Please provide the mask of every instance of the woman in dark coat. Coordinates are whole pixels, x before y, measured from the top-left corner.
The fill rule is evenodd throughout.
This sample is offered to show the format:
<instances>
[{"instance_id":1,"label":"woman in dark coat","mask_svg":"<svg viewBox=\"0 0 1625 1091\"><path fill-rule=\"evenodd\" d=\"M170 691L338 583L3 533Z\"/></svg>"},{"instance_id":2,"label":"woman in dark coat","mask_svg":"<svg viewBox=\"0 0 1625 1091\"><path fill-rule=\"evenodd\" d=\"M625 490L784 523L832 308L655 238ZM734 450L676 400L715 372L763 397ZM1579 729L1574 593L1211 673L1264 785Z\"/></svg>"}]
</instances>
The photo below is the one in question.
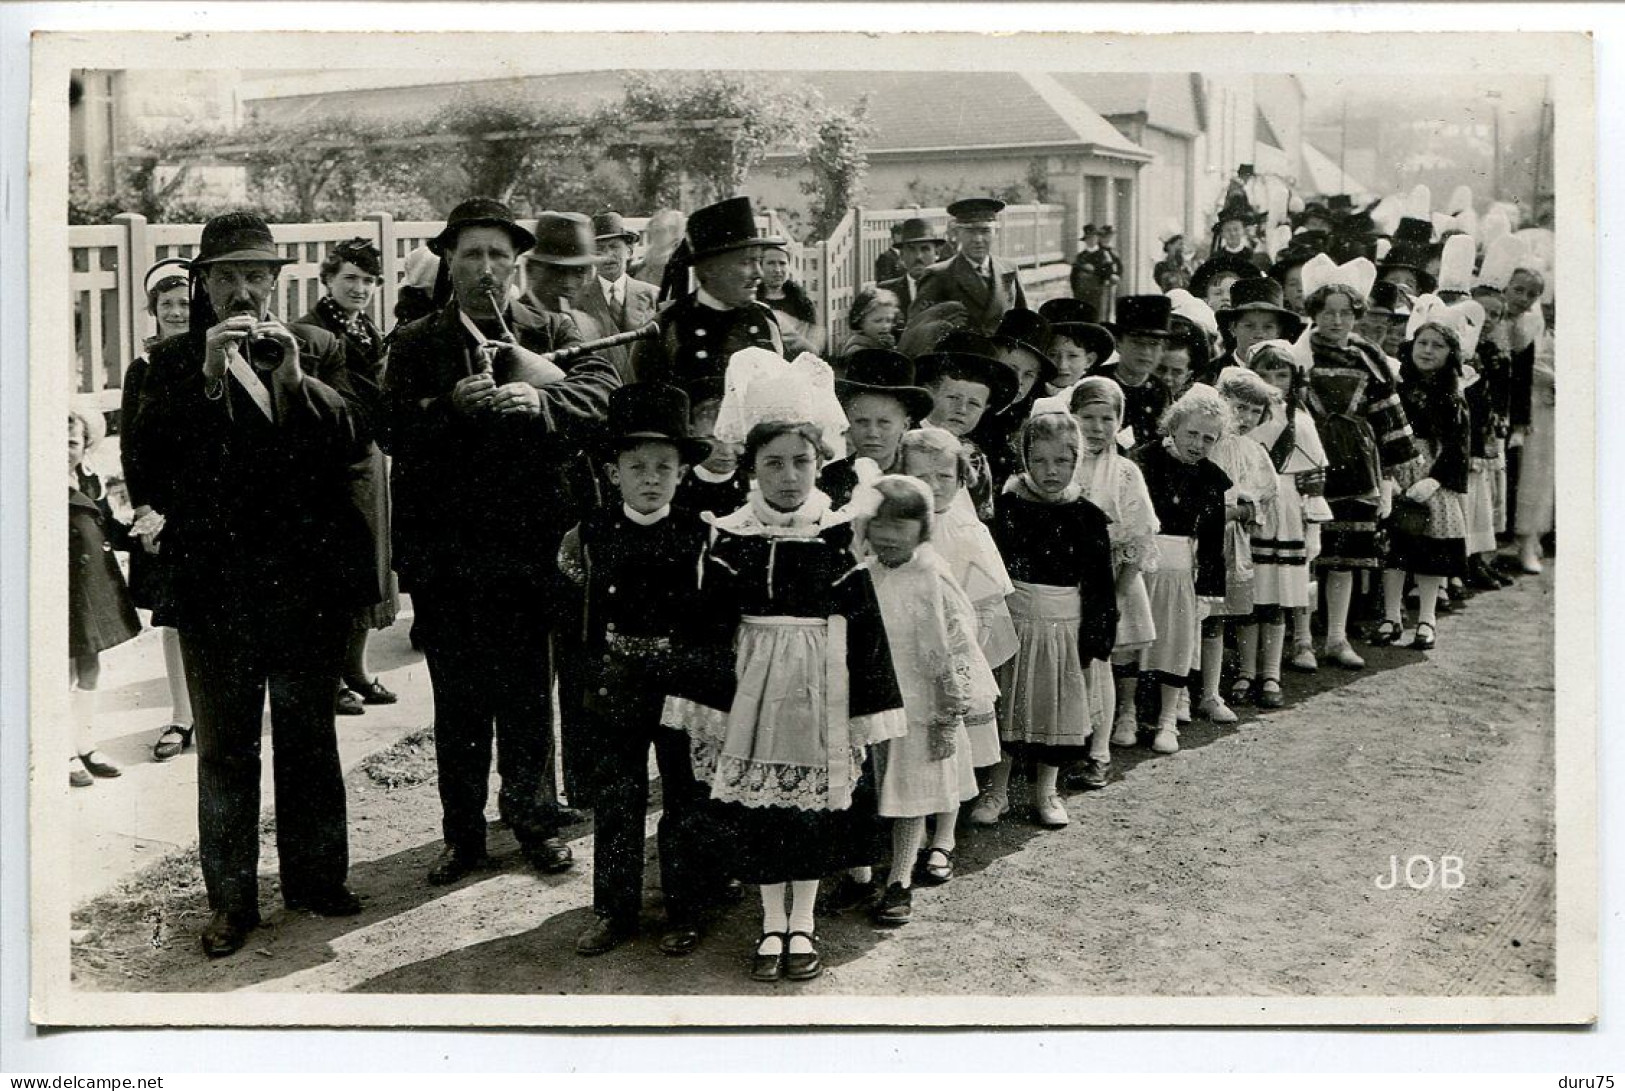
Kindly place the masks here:
<instances>
[{"instance_id":1,"label":"woman in dark coat","mask_svg":"<svg viewBox=\"0 0 1625 1091\"><path fill-rule=\"evenodd\" d=\"M325 328L344 343L346 367L354 374L371 380L359 388L375 390L381 385L384 338L368 313L382 279L382 255L366 238L356 238L336 245L321 264L321 280L327 293L298 323ZM345 663L336 699L336 712L345 715L362 715L365 705L393 704L398 697L367 671L366 650L369 630L388 628L394 622L399 608L398 590L391 566L390 541L390 505L387 462L384 455L374 443L365 462L357 467L351 490L356 505L367 515L372 534L377 574L385 597L360 613L346 651ZM376 407L363 407L370 413Z\"/></svg>"},{"instance_id":2,"label":"woman in dark coat","mask_svg":"<svg viewBox=\"0 0 1625 1091\"><path fill-rule=\"evenodd\" d=\"M95 702L100 669L99 654L136 636L142 628L113 550L131 548L127 528L115 519L105 499L100 479L81 464L105 435L106 423L99 409L90 407L71 410L68 419L69 501L69 652L74 743L70 761L70 785L80 787L92 785L93 777L118 777L122 771L97 752L94 733Z\"/></svg>"},{"instance_id":3,"label":"woman in dark coat","mask_svg":"<svg viewBox=\"0 0 1625 1091\"><path fill-rule=\"evenodd\" d=\"M162 512L155 512L146 501L144 469L140 461L142 437L136 427L136 411L149 368L145 354L132 361L123 378L120 417L120 454L129 500L134 509L135 523L132 531L137 543L130 548L129 585L131 598L138 609L156 610L162 600L167 560L161 550ZM155 319L158 332L144 343L144 351L170 337L186 334L188 329L190 300L188 277L189 263L182 259L168 257L154 264L144 276L148 313ZM191 746L194 732L190 694L181 657L179 635L173 627L159 626L171 706L170 718L153 746L154 761L165 762Z\"/></svg>"}]
</instances>

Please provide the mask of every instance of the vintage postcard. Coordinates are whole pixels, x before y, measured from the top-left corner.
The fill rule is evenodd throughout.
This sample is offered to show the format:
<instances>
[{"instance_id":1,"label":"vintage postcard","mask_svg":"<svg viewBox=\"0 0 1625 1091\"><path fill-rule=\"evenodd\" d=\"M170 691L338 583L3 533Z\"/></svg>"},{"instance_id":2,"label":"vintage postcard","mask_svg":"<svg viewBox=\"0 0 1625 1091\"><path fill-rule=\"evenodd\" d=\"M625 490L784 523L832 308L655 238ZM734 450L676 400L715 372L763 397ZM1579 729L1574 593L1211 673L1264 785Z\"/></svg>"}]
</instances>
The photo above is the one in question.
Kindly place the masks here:
<instances>
[{"instance_id":1,"label":"vintage postcard","mask_svg":"<svg viewBox=\"0 0 1625 1091\"><path fill-rule=\"evenodd\" d=\"M29 238L32 1019L43 1026L533 1026L537 1027L1587 1024L1597 1017L1595 334L1592 42L1582 34L572 33L517 27L510 33L40 33L33 39ZM69 505L53 492L67 440Z\"/></svg>"}]
</instances>

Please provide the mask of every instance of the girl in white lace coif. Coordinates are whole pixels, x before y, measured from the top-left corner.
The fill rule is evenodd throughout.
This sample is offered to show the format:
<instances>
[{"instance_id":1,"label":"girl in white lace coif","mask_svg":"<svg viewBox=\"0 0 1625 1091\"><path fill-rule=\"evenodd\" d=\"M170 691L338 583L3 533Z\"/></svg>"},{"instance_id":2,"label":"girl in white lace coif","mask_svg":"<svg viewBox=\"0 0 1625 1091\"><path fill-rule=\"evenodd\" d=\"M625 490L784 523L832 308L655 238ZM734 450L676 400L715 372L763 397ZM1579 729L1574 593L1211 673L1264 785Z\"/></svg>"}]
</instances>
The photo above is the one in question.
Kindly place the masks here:
<instances>
[{"instance_id":1,"label":"girl in white lace coif","mask_svg":"<svg viewBox=\"0 0 1625 1091\"><path fill-rule=\"evenodd\" d=\"M961 803L976 796L977 788L967 719L980 711L990 718L998 690L976 640L976 622L971 603L932 544L933 500L931 488L916 478L891 474L876 481L869 496L855 496L853 506L859 555L869 561L908 722L908 734L881 744L876 751L880 816L892 819L892 868L885 892L870 914L877 925L896 926L908 923L912 913L911 888L914 878L936 886L952 879L953 830ZM934 816L937 832L931 848L921 856L927 816Z\"/></svg>"},{"instance_id":2,"label":"girl in white lace coif","mask_svg":"<svg viewBox=\"0 0 1625 1091\"><path fill-rule=\"evenodd\" d=\"M1118 623L1107 516L1083 496L1073 474L1083 444L1078 424L1068 413L1048 413L1031 417L1023 424L1018 448L1026 471L1009 479L997 507L992 533L1015 586L1009 602L1018 637L1018 651L997 673L1001 693L999 723L1004 756L970 818L975 825L993 825L1009 809L1008 786L1014 760L1035 761L1034 804L1040 825L1062 827L1070 821L1057 789L1059 766L1086 758L1085 744L1092 733L1110 729L1111 676L1108 663Z\"/></svg>"},{"instance_id":3,"label":"girl in white lace coif","mask_svg":"<svg viewBox=\"0 0 1625 1091\"><path fill-rule=\"evenodd\" d=\"M750 974L758 981L807 980L822 973L814 937L814 907L820 877L876 859L880 833L872 779L864 774L869 746L906 733L907 723L872 582L853 554L850 518L813 487L819 468L842 442L843 421L828 364L806 355L791 363L763 350L744 350L731 360L714 436L724 442L743 441L742 462L756 482L745 507L714 522L700 580L707 613L732 622L719 628L710 670L698 669L674 683L661 722L688 732L695 775L711 796L736 879L761 885L764 924Z\"/></svg>"}]
</instances>

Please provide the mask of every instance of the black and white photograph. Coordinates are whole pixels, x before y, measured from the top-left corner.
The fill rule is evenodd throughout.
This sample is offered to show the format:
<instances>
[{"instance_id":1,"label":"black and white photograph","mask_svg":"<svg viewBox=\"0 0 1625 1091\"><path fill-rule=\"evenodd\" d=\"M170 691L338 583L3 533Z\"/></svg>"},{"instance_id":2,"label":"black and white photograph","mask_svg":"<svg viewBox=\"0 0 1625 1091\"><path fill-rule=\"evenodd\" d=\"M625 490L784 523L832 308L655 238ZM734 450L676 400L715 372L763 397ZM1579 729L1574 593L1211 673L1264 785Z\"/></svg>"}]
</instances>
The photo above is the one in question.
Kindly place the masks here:
<instances>
[{"instance_id":1,"label":"black and white photograph","mask_svg":"<svg viewBox=\"0 0 1625 1091\"><path fill-rule=\"evenodd\" d=\"M577 34L516 34L42 34L33 42L30 223L31 998L52 1025L619 1026L1591 1023L1597 1015L1593 109L1590 46L1583 35ZM67 441L68 518L50 489Z\"/></svg>"}]
</instances>

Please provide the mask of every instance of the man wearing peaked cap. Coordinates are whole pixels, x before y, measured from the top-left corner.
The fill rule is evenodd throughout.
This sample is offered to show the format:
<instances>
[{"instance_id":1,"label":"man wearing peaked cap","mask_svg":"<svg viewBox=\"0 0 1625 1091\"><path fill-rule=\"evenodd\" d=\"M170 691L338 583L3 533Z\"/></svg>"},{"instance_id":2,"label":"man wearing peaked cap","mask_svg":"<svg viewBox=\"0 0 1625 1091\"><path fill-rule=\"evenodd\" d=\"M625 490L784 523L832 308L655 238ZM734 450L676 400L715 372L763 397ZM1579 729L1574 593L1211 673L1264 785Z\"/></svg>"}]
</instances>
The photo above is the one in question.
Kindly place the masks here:
<instances>
[{"instance_id":1,"label":"man wearing peaked cap","mask_svg":"<svg viewBox=\"0 0 1625 1091\"><path fill-rule=\"evenodd\" d=\"M915 383L915 362L897 351L874 348L861 350L848 357L844 378L836 382L836 390L849 422L848 440L853 452L846 457L826 464L819 473L818 486L837 508L847 504L858 481L854 463L860 457L872 459L883 473L894 472L902 434L928 417L934 405L931 393Z\"/></svg>"},{"instance_id":2,"label":"man wearing peaked cap","mask_svg":"<svg viewBox=\"0 0 1625 1091\"><path fill-rule=\"evenodd\" d=\"M522 253L538 243L499 202L479 197L457 206L435 245L452 291L440 311L399 331L386 368L384 410L391 442L395 569L413 601L434 695L436 754L445 849L427 877L431 885L456 882L486 861L486 802L494 738L500 782L497 807L531 863L546 873L570 868L572 853L558 836L561 819L554 778L553 635L579 634L579 627L564 621L571 597L554 561L563 533L580 520L590 501L570 480L577 452L600 436L610 392L620 384L613 366L598 356L578 357L564 371L546 355L580 340L571 318L507 302ZM551 236L543 254L591 272L590 239L577 221L561 216L542 224ZM566 775L577 774L566 751Z\"/></svg>"},{"instance_id":3,"label":"man wearing peaked cap","mask_svg":"<svg viewBox=\"0 0 1625 1091\"><path fill-rule=\"evenodd\" d=\"M899 272L892 278L878 280L877 287L893 292L899 300L898 330L906 324L922 278L929 267L937 261L938 247L946 241L922 218L911 218L903 222L894 245L899 264Z\"/></svg>"},{"instance_id":4,"label":"man wearing peaked cap","mask_svg":"<svg viewBox=\"0 0 1625 1091\"><path fill-rule=\"evenodd\" d=\"M628 270L632 247L638 239L637 233L628 229L619 213L605 211L593 217L592 224L599 264L576 303L578 310L592 320L600 337L642 328L655 318L658 307L658 287L630 277ZM608 349L604 354L627 381L631 376L631 346Z\"/></svg>"},{"instance_id":5,"label":"man wearing peaked cap","mask_svg":"<svg viewBox=\"0 0 1625 1091\"><path fill-rule=\"evenodd\" d=\"M660 299L672 301L659 313L660 337L638 343L631 355L632 370L639 380L671 382L684 387L702 379L723 377L732 354L748 347L762 347L783 356L784 342L773 311L754 296L762 278L763 248L784 246L786 239L760 234L750 199L742 195L696 210L688 220L685 237L669 260ZM691 268L698 285L691 291L687 283Z\"/></svg>"},{"instance_id":6,"label":"man wearing peaked cap","mask_svg":"<svg viewBox=\"0 0 1625 1091\"><path fill-rule=\"evenodd\" d=\"M259 922L258 887L262 710L270 692L279 864L285 905L331 917L358 914L362 904L346 885L348 862L345 794L334 724L335 688L354 615L382 598L367 519L351 495L351 479L367 458L375 385L346 365L342 342L319 326L285 325L268 312L280 269L286 262L264 220L253 212L233 212L208 221L191 265L190 333L156 344L126 434L125 461L143 502L168 518L162 539L167 573L154 614L155 624L177 628L193 702L198 750L199 855L213 917L199 938L210 958L239 950Z\"/></svg>"},{"instance_id":7,"label":"man wearing peaked cap","mask_svg":"<svg viewBox=\"0 0 1625 1091\"><path fill-rule=\"evenodd\" d=\"M937 304L956 300L966 307L971 327L991 334L1005 313L1013 308L1027 309L1026 297L1015 266L992 255L993 242L1004 203L994 198L964 198L947 206L953 221L950 232L958 247L953 257L929 266L921 280L918 294L910 308L910 318Z\"/></svg>"}]
</instances>

